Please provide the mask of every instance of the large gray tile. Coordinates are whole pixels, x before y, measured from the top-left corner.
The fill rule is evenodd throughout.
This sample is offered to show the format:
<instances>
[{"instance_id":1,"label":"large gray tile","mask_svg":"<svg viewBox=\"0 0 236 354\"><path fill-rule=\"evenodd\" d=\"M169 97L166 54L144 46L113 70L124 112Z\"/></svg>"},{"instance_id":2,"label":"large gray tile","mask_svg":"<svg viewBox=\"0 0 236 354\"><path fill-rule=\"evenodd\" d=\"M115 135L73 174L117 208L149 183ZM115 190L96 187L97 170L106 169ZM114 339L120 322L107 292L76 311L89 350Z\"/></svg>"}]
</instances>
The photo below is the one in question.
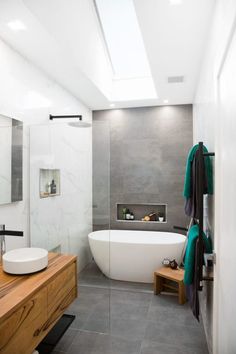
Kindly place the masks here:
<instances>
[{"instance_id":1,"label":"large gray tile","mask_svg":"<svg viewBox=\"0 0 236 354\"><path fill-rule=\"evenodd\" d=\"M149 305L151 302L153 296L152 293L146 292L135 291L135 289L134 287L133 291L124 291L116 290L112 289L110 293L111 303L115 303L117 302L122 303L126 303L126 304L131 302L134 304L145 305Z\"/></svg>"},{"instance_id":2,"label":"large gray tile","mask_svg":"<svg viewBox=\"0 0 236 354\"><path fill-rule=\"evenodd\" d=\"M90 316L84 324L82 330L93 332L103 333L107 333L107 335L110 331L110 320L108 315L106 319L105 317L100 318L96 318L94 315Z\"/></svg>"},{"instance_id":3,"label":"large gray tile","mask_svg":"<svg viewBox=\"0 0 236 354\"><path fill-rule=\"evenodd\" d=\"M95 353L96 346L96 342L98 341L99 336L103 336L103 335L95 333L89 332L79 332L77 336L73 340L71 345L66 352L66 353L73 354L90 354Z\"/></svg>"},{"instance_id":4,"label":"large gray tile","mask_svg":"<svg viewBox=\"0 0 236 354\"><path fill-rule=\"evenodd\" d=\"M65 333L58 343L57 344L54 349L53 353L58 351L59 352L64 352L69 349L69 348L71 345L73 340L78 334L79 333L78 330L73 329L69 328Z\"/></svg>"},{"instance_id":5,"label":"large gray tile","mask_svg":"<svg viewBox=\"0 0 236 354\"><path fill-rule=\"evenodd\" d=\"M115 289L125 291L130 291L142 293L152 293L153 291L153 285L151 284L145 283L141 283L122 281L116 281L112 280L110 286L112 291L113 290Z\"/></svg>"},{"instance_id":6,"label":"large gray tile","mask_svg":"<svg viewBox=\"0 0 236 354\"><path fill-rule=\"evenodd\" d=\"M89 316L90 311L87 312L89 313L84 314L76 313L73 311L67 311L68 314L72 314L76 316L75 320L72 323L70 327L71 329L75 329L78 330L83 328Z\"/></svg>"},{"instance_id":7,"label":"large gray tile","mask_svg":"<svg viewBox=\"0 0 236 354\"><path fill-rule=\"evenodd\" d=\"M141 340L129 340L122 338L115 337L108 335L89 332L81 332L77 338L73 341L71 346L67 352L67 353L72 354L139 354L141 346Z\"/></svg>"},{"instance_id":8,"label":"large gray tile","mask_svg":"<svg viewBox=\"0 0 236 354\"><path fill-rule=\"evenodd\" d=\"M174 345L159 343L151 341L143 341L140 354L208 354L208 352L207 348L203 349L204 348L193 348L195 347L190 348L183 346L178 347Z\"/></svg>"},{"instance_id":9,"label":"large gray tile","mask_svg":"<svg viewBox=\"0 0 236 354\"><path fill-rule=\"evenodd\" d=\"M126 319L112 318L111 317L110 328L110 332L112 336L119 337L130 340L141 340L143 339L145 334L146 326L147 325L145 319L143 321Z\"/></svg>"},{"instance_id":10,"label":"large gray tile","mask_svg":"<svg viewBox=\"0 0 236 354\"><path fill-rule=\"evenodd\" d=\"M179 305L178 301L178 297L174 295L161 294L159 295L153 295L150 306L156 307L175 308L180 308L178 307L185 308L185 307L187 308L189 307L188 303L186 303L183 305Z\"/></svg>"},{"instance_id":11,"label":"large gray tile","mask_svg":"<svg viewBox=\"0 0 236 354\"><path fill-rule=\"evenodd\" d=\"M110 285L110 279L109 279L104 276L100 276L102 277L82 277L79 279L80 285L89 286L103 287L109 289Z\"/></svg>"},{"instance_id":12,"label":"large gray tile","mask_svg":"<svg viewBox=\"0 0 236 354\"><path fill-rule=\"evenodd\" d=\"M146 329L145 335L145 339L148 340L160 343L164 343L172 345L178 347L184 346L190 348L196 348L204 350L206 349L206 342L203 331L201 327L187 326L182 326L177 324L173 320L172 324L168 322L169 323L163 322L149 322Z\"/></svg>"},{"instance_id":13,"label":"large gray tile","mask_svg":"<svg viewBox=\"0 0 236 354\"><path fill-rule=\"evenodd\" d=\"M111 335L110 340L111 353L110 351L109 354L139 354L140 352L141 344L141 340L128 340L123 338L113 337Z\"/></svg>"},{"instance_id":14,"label":"large gray tile","mask_svg":"<svg viewBox=\"0 0 236 354\"><path fill-rule=\"evenodd\" d=\"M134 303L121 303L117 302L115 303L111 302L110 311L111 321L115 318L123 319L136 320L142 321L143 319L147 317L148 311L148 305L140 305L142 304L136 302Z\"/></svg>"},{"instance_id":15,"label":"large gray tile","mask_svg":"<svg viewBox=\"0 0 236 354\"><path fill-rule=\"evenodd\" d=\"M175 306L170 307L162 306L150 306L149 309L147 317L150 321L159 323L163 323L164 322L170 325L170 326L174 323L179 325L188 326L195 326L199 327L199 324L191 312L188 307L178 306L180 307L173 307Z\"/></svg>"}]
</instances>

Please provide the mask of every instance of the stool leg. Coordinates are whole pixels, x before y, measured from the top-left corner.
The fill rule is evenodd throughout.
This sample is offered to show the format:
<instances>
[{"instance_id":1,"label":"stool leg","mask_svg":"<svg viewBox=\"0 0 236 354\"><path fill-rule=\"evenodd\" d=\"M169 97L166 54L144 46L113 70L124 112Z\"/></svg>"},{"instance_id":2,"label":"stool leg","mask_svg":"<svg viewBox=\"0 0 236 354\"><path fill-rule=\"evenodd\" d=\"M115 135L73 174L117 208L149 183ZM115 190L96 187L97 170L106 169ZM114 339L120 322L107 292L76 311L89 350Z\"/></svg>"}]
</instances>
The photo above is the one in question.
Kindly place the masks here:
<instances>
[{"instance_id":1,"label":"stool leg","mask_svg":"<svg viewBox=\"0 0 236 354\"><path fill-rule=\"evenodd\" d=\"M154 294L157 295L161 293L163 287L162 286L162 278L155 274L154 279Z\"/></svg>"},{"instance_id":2,"label":"stool leg","mask_svg":"<svg viewBox=\"0 0 236 354\"><path fill-rule=\"evenodd\" d=\"M181 304L181 305L185 303L186 302L185 289L183 282L179 282L179 289L178 293L179 297L179 304Z\"/></svg>"}]
</instances>

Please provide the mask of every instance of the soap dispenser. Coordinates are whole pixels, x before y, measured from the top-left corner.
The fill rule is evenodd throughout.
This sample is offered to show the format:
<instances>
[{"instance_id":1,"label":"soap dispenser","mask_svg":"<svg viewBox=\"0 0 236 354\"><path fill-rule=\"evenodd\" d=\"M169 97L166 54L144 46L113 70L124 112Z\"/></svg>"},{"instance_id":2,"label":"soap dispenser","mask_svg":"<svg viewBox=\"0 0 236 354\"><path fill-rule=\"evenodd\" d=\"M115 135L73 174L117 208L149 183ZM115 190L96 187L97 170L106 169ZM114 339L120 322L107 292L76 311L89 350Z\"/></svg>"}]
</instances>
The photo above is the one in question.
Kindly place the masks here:
<instances>
[{"instance_id":1,"label":"soap dispenser","mask_svg":"<svg viewBox=\"0 0 236 354\"><path fill-rule=\"evenodd\" d=\"M56 185L54 179L53 179L50 188L51 186L51 194L56 194Z\"/></svg>"}]
</instances>

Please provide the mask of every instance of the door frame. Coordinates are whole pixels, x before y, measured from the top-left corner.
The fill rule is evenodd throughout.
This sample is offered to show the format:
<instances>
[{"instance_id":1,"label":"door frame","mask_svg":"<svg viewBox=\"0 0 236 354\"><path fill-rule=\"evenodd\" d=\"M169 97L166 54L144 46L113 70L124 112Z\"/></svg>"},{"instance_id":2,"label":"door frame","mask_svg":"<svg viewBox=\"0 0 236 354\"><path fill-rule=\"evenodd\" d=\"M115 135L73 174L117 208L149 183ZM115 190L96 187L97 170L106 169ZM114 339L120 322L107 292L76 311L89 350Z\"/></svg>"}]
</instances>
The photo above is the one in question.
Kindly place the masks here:
<instances>
[{"instance_id":1,"label":"door frame","mask_svg":"<svg viewBox=\"0 0 236 354\"><path fill-rule=\"evenodd\" d=\"M221 240L220 235L220 222L221 224L220 210L219 206L221 201L219 192L221 183L220 184L221 154L222 149L219 128L218 132L216 129L215 142L215 209L215 216L214 227L215 231L214 240L214 249L216 256L216 263L214 267L214 279L213 302L213 334L212 332L213 340L213 354L222 354L218 352L218 340L219 336L218 327L218 323L220 322L219 313L219 282L218 261L220 257L220 244ZM218 70L216 70L216 86L217 90L216 95L216 103L217 111L216 118L219 125L221 121L220 98L220 83L221 75L223 71L229 52L231 48L232 41L236 32L236 12L235 12L225 44L219 61Z\"/></svg>"}]
</instances>

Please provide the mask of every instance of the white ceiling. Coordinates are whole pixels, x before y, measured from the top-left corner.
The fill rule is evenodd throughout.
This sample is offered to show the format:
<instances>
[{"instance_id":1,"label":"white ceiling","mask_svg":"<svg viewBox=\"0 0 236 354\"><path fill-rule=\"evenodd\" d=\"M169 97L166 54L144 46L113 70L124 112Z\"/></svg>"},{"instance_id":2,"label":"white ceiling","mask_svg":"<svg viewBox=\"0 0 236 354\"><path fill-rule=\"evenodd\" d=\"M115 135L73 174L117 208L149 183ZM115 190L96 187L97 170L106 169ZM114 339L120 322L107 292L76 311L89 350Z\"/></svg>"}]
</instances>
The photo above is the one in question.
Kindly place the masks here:
<instances>
[{"instance_id":1,"label":"white ceiling","mask_svg":"<svg viewBox=\"0 0 236 354\"><path fill-rule=\"evenodd\" d=\"M133 107L155 105L162 105L167 98L169 104L183 104L192 103L194 96L212 14L214 7L214 0L183 0L181 4L171 5L169 0L133 0L134 5L148 61L158 98L148 99L148 94L144 96L140 89L146 82L137 81L135 91L129 82L117 83L114 89L114 75L101 28L94 5L93 0L0 0L0 37L12 47L42 70L49 76L93 109L103 109L110 108L110 104L118 95L124 94L124 99L114 102L116 107ZM26 29L19 31L13 31L8 25L9 21L19 20L25 25ZM184 83L168 84L167 80L168 76L180 76L184 75ZM118 92L115 97L114 90Z\"/></svg>"}]
</instances>

